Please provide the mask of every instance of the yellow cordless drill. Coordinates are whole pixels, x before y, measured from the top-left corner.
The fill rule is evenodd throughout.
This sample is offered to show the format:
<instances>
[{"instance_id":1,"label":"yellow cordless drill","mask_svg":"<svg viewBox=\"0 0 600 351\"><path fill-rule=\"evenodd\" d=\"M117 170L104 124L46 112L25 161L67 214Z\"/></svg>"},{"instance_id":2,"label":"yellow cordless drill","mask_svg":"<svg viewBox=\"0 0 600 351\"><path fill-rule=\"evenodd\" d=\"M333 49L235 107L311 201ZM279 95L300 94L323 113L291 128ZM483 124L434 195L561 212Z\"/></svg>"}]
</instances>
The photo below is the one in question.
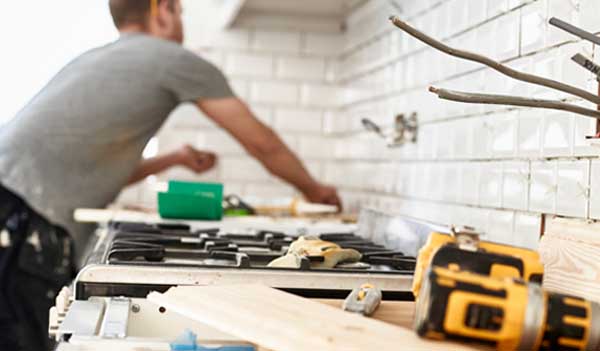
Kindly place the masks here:
<instances>
[{"instance_id":1,"label":"yellow cordless drill","mask_svg":"<svg viewBox=\"0 0 600 351\"><path fill-rule=\"evenodd\" d=\"M431 266L451 268L456 271L467 271L487 276L502 278L507 277L520 278L526 281L542 283L543 269L538 253L532 250L478 240L480 235L472 229L467 227L453 227L452 234L432 233L423 247L419 252L412 289L414 296L418 297L423 275L427 268Z\"/></svg>"},{"instance_id":2,"label":"yellow cordless drill","mask_svg":"<svg viewBox=\"0 0 600 351\"><path fill-rule=\"evenodd\" d=\"M412 291L417 299L415 318L415 329L420 336L436 339L473 340L496 346L501 351L541 350L545 351L556 350L600 350L600 305L580 298L546 292L540 286L544 270L537 252L521 248L481 241L478 234L469 228L453 228L451 235L436 233L431 234L426 244L419 252Z\"/></svg>"},{"instance_id":3,"label":"yellow cordless drill","mask_svg":"<svg viewBox=\"0 0 600 351\"><path fill-rule=\"evenodd\" d=\"M474 340L495 346L499 351L542 350L565 350L570 351L581 350L600 351L600 305L580 298L546 292L536 283L529 284L514 278L494 278L474 273L433 266L425 272L421 286L415 314L415 329L420 336L436 339Z\"/></svg>"}]
</instances>

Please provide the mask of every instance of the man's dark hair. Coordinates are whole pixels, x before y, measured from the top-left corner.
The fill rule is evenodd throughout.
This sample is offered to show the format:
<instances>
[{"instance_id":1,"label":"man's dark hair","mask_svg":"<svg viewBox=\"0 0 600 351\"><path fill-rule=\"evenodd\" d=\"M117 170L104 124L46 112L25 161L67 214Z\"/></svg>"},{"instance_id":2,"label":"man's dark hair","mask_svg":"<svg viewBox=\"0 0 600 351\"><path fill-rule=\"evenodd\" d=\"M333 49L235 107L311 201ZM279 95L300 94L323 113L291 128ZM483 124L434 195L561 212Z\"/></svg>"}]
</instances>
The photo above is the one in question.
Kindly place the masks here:
<instances>
[{"instance_id":1,"label":"man's dark hair","mask_svg":"<svg viewBox=\"0 0 600 351\"><path fill-rule=\"evenodd\" d=\"M109 0L109 7L114 23L117 28L121 28L126 25L135 24L140 25L145 27L150 13L152 0ZM168 1L169 9L175 12L175 0L156 0L159 4L163 1Z\"/></svg>"}]
</instances>

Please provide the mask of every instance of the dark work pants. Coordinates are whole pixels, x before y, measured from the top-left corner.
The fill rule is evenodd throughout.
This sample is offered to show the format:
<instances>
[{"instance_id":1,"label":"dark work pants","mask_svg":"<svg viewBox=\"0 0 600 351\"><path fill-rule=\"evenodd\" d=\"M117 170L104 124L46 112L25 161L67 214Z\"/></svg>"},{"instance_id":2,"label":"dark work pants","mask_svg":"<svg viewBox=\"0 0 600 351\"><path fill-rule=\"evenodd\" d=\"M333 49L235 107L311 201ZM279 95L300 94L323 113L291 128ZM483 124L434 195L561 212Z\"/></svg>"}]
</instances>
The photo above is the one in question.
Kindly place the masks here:
<instances>
[{"instance_id":1,"label":"dark work pants","mask_svg":"<svg viewBox=\"0 0 600 351\"><path fill-rule=\"evenodd\" d=\"M62 287L69 284L74 275L73 262L73 244L67 232L60 227L53 225L33 210L21 199L0 185L0 351L46 351L54 347L47 334L49 309L54 305L55 296Z\"/></svg>"}]
</instances>

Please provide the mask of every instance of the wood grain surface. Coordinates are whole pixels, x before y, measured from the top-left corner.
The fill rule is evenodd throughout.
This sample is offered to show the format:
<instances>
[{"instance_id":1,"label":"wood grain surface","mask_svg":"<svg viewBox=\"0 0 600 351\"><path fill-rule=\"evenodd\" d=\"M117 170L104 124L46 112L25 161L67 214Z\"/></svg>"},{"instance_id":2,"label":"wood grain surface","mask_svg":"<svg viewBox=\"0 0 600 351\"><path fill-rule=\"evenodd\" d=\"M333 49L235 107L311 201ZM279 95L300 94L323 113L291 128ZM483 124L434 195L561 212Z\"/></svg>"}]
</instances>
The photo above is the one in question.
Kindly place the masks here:
<instances>
[{"instance_id":1,"label":"wood grain surface","mask_svg":"<svg viewBox=\"0 0 600 351\"><path fill-rule=\"evenodd\" d=\"M413 327L414 313L415 303L406 301L382 301L380 305L373 315L370 318L408 329L412 329ZM343 300L325 299L313 300L327 305L341 309L342 308Z\"/></svg>"},{"instance_id":2,"label":"wood grain surface","mask_svg":"<svg viewBox=\"0 0 600 351\"><path fill-rule=\"evenodd\" d=\"M334 306L340 303L327 302L321 303L260 285L225 285L221 286L193 286L172 288L165 293L152 293L147 297L152 302L232 335L259 345L265 349L278 350L317 350L321 351L334 350L373 350L450 351L477 350L473 347L452 343L429 341L418 337L412 330L344 311ZM381 311L381 315L394 312Z\"/></svg>"},{"instance_id":3,"label":"wood grain surface","mask_svg":"<svg viewBox=\"0 0 600 351\"><path fill-rule=\"evenodd\" d=\"M600 224L587 222L582 220L555 218L547 223L545 233L541 240L539 248L540 255L545 268L543 286L551 291L583 297L600 302Z\"/></svg>"}]
</instances>

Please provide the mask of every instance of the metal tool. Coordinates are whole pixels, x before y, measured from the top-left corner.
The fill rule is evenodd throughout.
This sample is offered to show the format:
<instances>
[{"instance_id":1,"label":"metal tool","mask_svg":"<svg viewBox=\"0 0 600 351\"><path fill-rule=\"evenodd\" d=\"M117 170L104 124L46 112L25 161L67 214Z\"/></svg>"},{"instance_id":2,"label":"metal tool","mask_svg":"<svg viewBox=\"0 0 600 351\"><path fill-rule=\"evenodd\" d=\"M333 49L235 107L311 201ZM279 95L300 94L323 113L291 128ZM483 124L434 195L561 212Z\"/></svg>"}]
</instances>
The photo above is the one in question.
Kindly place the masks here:
<instances>
[{"instance_id":1,"label":"metal tool","mask_svg":"<svg viewBox=\"0 0 600 351\"><path fill-rule=\"evenodd\" d=\"M457 271L467 271L497 278L503 278L508 277L522 279L526 281L541 283L543 275L543 266L536 251L512 246L488 242L480 240L480 235L471 228L465 227L453 227L451 235L433 232L429 237L428 241L419 252L413 285L413 293L417 298L421 287L424 275L431 266L448 268Z\"/></svg>"},{"instance_id":2,"label":"metal tool","mask_svg":"<svg viewBox=\"0 0 600 351\"><path fill-rule=\"evenodd\" d=\"M230 216L237 216L254 215L256 212L254 208L243 200L240 196L233 194L224 197L223 202L223 207L225 215Z\"/></svg>"},{"instance_id":3,"label":"metal tool","mask_svg":"<svg viewBox=\"0 0 600 351\"><path fill-rule=\"evenodd\" d=\"M414 143L417 141L418 129L418 117L416 112L414 112L407 118L404 114L400 114L395 117L393 130L387 132L373 121L367 118L362 118L361 123L366 130L374 133L384 139L389 147L396 147L401 146L408 142Z\"/></svg>"},{"instance_id":4,"label":"metal tool","mask_svg":"<svg viewBox=\"0 0 600 351\"><path fill-rule=\"evenodd\" d=\"M600 37L597 36L590 32L586 31L571 24L561 20L555 17L554 17L549 20L550 24L554 26L580 38L591 42L596 45L600 45ZM580 65L597 76L597 79L600 83L600 66L596 64L590 59L581 54L577 54L571 58L572 60Z\"/></svg>"},{"instance_id":5,"label":"metal tool","mask_svg":"<svg viewBox=\"0 0 600 351\"><path fill-rule=\"evenodd\" d=\"M382 131L381 127L371 120L367 118L363 118L361 121L362 124L365 129L374 133L375 133L384 138L387 138L387 135Z\"/></svg>"},{"instance_id":6,"label":"metal tool","mask_svg":"<svg viewBox=\"0 0 600 351\"><path fill-rule=\"evenodd\" d=\"M343 309L350 312L359 313L368 316L372 315L380 304L382 297L382 291L371 284L363 284L358 288L354 289L343 302Z\"/></svg>"},{"instance_id":7,"label":"metal tool","mask_svg":"<svg viewBox=\"0 0 600 351\"><path fill-rule=\"evenodd\" d=\"M576 55L572 57L572 60L589 71L596 75L596 79L600 82L600 65L599 65L595 63L590 59L581 54L576 54Z\"/></svg>"},{"instance_id":8,"label":"metal tool","mask_svg":"<svg viewBox=\"0 0 600 351\"><path fill-rule=\"evenodd\" d=\"M554 17L549 20L550 24L556 27L576 36L580 38L591 42L597 45L600 45L600 38L592 33L584 30L564 21Z\"/></svg>"},{"instance_id":9,"label":"metal tool","mask_svg":"<svg viewBox=\"0 0 600 351\"><path fill-rule=\"evenodd\" d=\"M421 336L434 339L474 340L495 346L499 351L536 350L600 350L600 305L580 298L547 292L537 284L526 284L519 280L511 279L499 279L464 271L456 271L441 267L432 267L424 275L415 314L415 330Z\"/></svg>"}]
</instances>

